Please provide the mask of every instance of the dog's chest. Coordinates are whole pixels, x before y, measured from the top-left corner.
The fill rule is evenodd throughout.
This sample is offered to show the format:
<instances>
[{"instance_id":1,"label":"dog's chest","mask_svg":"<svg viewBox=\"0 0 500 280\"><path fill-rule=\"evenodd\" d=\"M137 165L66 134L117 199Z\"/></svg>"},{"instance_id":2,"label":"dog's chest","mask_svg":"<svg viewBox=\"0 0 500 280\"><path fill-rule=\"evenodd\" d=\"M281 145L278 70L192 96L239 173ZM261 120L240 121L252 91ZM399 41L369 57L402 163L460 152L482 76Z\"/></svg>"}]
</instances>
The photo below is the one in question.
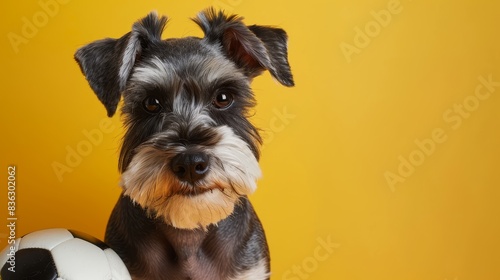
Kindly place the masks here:
<instances>
[{"instance_id":1,"label":"dog's chest","mask_svg":"<svg viewBox=\"0 0 500 280\"><path fill-rule=\"evenodd\" d=\"M217 263L218 260L208 258L204 252L203 247L195 241L194 243L184 242L180 242L177 244L173 245L175 254L173 259L170 260L173 265L175 270L178 270L180 274L184 275L185 278L194 280L201 279L207 279L207 275L218 275L220 271L216 271Z\"/></svg>"},{"instance_id":2,"label":"dog's chest","mask_svg":"<svg viewBox=\"0 0 500 280\"><path fill-rule=\"evenodd\" d=\"M208 279L225 279L220 277L229 273L228 266L232 260L228 258L230 254L221 251L217 254L210 254L209 248L214 246L221 249L220 244L215 244L215 240L211 240L207 233L203 231L182 231L170 229L164 231L164 241L169 244L164 246L168 261L167 261L171 275L177 275L171 279L207 280Z\"/></svg>"}]
</instances>

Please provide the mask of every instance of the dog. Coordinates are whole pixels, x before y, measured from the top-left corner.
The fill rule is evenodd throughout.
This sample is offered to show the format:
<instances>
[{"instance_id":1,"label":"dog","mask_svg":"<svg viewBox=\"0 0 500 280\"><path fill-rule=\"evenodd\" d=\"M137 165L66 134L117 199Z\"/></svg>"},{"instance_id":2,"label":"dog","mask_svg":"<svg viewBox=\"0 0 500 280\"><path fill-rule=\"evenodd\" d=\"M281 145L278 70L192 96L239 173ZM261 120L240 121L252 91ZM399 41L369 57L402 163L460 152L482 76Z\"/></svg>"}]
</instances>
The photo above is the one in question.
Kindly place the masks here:
<instances>
[{"instance_id":1,"label":"dog","mask_svg":"<svg viewBox=\"0 0 500 280\"><path fill-rule=\"evenodd\" d=\"M134 280L177 279L257 280L270 278L270 255L263 227L248 198L256 189L256 181L261 175L259 164L259 148L262 143L259 131L249 120L256 101L250 86L252 80L266 70L282 85L292 87L294 83L288 59L287 33L280 28L256 25L246 26L242 18L210 8L201 12L193 20L204 32L204 38L193 37L161 39L168 18L152 12L132 25L132 31L117 39L107 38L93 42L78 49L75 58L90 86L104 106L109 117L115 115L120 99L125 130L119 158L119 167L123 191L110 216L104 240L122 257Z\"/></svg>"}]
</instances>

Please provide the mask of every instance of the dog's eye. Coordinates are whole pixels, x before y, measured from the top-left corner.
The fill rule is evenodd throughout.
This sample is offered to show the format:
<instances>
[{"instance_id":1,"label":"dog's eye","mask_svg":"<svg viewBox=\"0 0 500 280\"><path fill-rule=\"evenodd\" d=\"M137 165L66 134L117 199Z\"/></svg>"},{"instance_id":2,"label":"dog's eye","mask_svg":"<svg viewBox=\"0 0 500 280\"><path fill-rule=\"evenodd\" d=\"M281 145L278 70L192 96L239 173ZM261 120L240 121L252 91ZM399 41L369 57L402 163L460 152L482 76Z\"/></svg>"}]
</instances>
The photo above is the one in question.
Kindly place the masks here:
<instances>
[{"instance_id":1,"label":"dog's eye","mask_svg":"<svg viewBox=\"0 0 500 280\"><path fill-rule=\"evenodd\" d=\"M143 102L143 106L146 111L150 113L157 113L161 111L162 107L159 100L153 97L147 97Z\"/></svg>"},{"instance_id":2,"label":"dog's eye","mask_svg":"<svg viewBox=\"0 0 500 280\"><path fill-rule=\"evenodd\" d=\"M228 93L219 93L214 99L213 101L213 105L218 109L225 109L232 105L234 99L233 98L232 94Z\"/></svg>"}]
</instances>

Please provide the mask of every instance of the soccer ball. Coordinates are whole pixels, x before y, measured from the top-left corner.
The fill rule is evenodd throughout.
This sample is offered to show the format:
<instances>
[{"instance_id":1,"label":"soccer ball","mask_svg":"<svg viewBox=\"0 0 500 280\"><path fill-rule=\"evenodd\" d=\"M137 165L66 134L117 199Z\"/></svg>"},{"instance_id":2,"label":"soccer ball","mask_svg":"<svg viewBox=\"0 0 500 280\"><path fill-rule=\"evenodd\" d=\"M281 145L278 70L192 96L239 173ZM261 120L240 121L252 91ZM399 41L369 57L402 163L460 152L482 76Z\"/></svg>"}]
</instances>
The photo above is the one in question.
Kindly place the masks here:
<instances>
[{"instance_id":1,"label":"soccer ball","mask_svg":"<svg viewBox=\"0 0 500 280\"><path fill-rule=\"evenodd\" d=\"M0 255L0 279L5 280L26 279L41 280L130 280L131 277L126 267L118 255L103 242L86 234L66 229L48 229L30 233L16 240L7 246Z\"/></svg>"}]
</instances>

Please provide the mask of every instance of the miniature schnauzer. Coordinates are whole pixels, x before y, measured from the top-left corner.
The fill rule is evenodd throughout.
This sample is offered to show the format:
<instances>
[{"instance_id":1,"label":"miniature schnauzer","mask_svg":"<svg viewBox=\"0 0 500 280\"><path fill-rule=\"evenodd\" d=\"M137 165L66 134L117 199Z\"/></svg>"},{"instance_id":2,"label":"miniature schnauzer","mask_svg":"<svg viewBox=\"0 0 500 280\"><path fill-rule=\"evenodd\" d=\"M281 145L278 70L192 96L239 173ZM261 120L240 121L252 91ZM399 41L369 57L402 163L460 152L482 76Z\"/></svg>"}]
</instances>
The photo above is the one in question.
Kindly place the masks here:
<instances>
[{"instance_id":1,"label":"miniature schnauzer","mask_svg":"<svg viewBox=\"0 0 500 280\"><path fill-rule=\"evenodd\" d=\"M168 18L151 13L134 24L131 31L118 39L109 38L93 42L79 49L75 54L75 58L94 92L105 107L109 117L113 116L121 98L125 131L119 161L123 191L112 213L107 226L105 241L122 257L134 279L203 279L257 280L270 278L270 257L263 228L247 196L256 190L256 180L262 175L258 163L261 140L258 129L247 119L256 103L250 87L251 80L266 70L284 86L294 86L287 55L287 35L283 29L258 25L246 26L240 17L209 9L200 13L194 21L204 32L204 38L191 37L161 40L162 33Z\"/></svg>"}]
</instances>

